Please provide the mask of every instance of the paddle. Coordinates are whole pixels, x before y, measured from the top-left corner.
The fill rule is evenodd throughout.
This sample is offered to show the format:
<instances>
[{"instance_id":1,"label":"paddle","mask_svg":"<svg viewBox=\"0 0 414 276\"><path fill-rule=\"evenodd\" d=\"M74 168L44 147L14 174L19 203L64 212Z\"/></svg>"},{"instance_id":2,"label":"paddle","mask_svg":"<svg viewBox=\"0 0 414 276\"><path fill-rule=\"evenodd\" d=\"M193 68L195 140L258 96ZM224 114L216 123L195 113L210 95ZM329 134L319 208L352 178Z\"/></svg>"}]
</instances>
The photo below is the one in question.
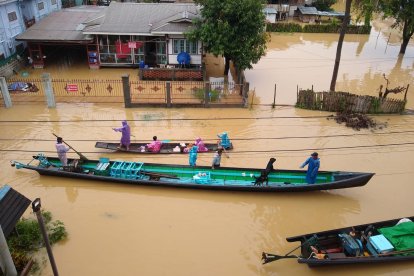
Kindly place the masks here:
<instances>
[{"instance_id":1,"label":"paddle","mask_svg":"<svg viewBox=\"0 0 414 276\"><path fill-rule=\"evenodd\" d=\"M77 151L63 140L61 141L65 144L75 152L77 153L82 160L88 160L85 156ZM52 133L55 137L60 137L56 135L57 134Z\"/></svg>"},{"instance_id":2,"label":"paddle","mask_svg":"<svg viewBox=\"0 0 414 276\"><path fill-rule=\"evenodd\" d=\"M298 258L297 256L293 255L288 255L290 254L299 248L309 243L313 242L317 240L317 236L315 234L314 236L304 242L300 245L289 252L282 256L263 252L262 255L262 264L264 264L275 261L281 259L294 258Z\"/></svg>"}]
</instances>

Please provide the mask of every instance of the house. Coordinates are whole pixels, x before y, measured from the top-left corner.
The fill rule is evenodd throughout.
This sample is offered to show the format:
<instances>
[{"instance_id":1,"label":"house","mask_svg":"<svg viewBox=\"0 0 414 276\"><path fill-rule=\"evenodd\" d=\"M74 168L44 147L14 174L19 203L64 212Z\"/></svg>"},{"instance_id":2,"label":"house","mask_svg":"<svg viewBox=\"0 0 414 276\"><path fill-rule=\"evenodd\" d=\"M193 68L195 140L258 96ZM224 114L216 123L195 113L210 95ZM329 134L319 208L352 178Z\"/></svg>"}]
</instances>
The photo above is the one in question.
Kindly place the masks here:
<instances>
[{"instance_id":1,"label":"house","mask_svg":"<svg viewBox=\"0 0 414 276\"><path fill-rule=\"evenodd\" d=\"M193 20L200 17L199 7L192 3L183 4L159 3L125 3L111 2L109 6L81 6L65 9L50 15L17 37L18 40L27 42L35 67L43 68L44 64L43 57L47 55L45 46L54 44L79 45L85 47L85 51L90 68L98 68L102 66L135 67L167 67L171 66L200 67L202 62L202 45L200 41L190 41L186 39L184 34L193 26Z\"/></svg>"},{"instance_id":2,"label":"house","mask_svg":"<svg viewBox=\"0 0 414 276\"><path fill-rule=\"evenodd\" d=\"M23 52L25 45L21 42L16 42L15 38L35 23L54 11L61 9L61 0L7 0L0 2L0 16L1 20L0 31L0 61L9 57L18 52L19 53Z\"/></svg>"},{"instance_id":3,"label":"house","mask_svg":"<svg viewBox=\"0 0 414 276\"><path fill-rule=\"evenodd\" d=\"M161 67L181 65L194 66L201 66L202 46L201 41L190 41L186 39L184 34L193 26L192 21L201 17L199 7L192 3L181 4L161 3L123 3L111 2L100 24L83 31L84 35L93 35L97 44L95 50L90 52L90 57L94 55L101 66L134 66ZM91 24L86 21L86 25Z\"/></svg>"},{"instance_id":4,"label":"house","mask_svg":"<svg viewBox=\"0 0 414 276\"><path fill-rule=\"evenodd\" d=\"M317 7L309 7L301 6L297 8L299 20L305 23L314 23L318 20L319 16L318 11L316 8Z\"/></svg>"},{"instance_id":5,"label":"house","mask_svg":"<svg viewBox=\"0 0 414 276\"><path fill-rule=\"evenodd\" d=\"M343 20L345 16L345 12L341 12L331 11L332 12L324 11L319 11L314 7L307 7L301 6L297 8L297 13L300 21L307 23L317 23L322 21L322 20L326 21L330 21L332 17L333 18L337 18L341 21Z\"/></svg>"}]
</instances>

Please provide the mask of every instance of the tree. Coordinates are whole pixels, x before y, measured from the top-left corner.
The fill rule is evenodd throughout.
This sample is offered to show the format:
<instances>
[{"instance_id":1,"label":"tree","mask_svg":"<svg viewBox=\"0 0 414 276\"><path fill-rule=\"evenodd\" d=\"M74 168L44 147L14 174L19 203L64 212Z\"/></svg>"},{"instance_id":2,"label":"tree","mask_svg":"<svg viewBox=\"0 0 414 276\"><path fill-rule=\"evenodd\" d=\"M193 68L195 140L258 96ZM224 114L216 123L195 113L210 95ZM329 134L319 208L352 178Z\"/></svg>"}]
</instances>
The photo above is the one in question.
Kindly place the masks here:
<instances>
[{"instance_id":1,"label":"tree","mask_svg":"<svg viewBox=\"0 0 414 276\"><path fill-rule=\"evenodd\" d=\"M352 0L346 0L345 15L343 19L339 38L337 48L336 57L334 66L333 75L331 80L330 91L335 91L336 82L339 69L339 67L341 56L342 47L344 38L346 33L347 25L349 24L350 16L350 11Z\"/></svg>"},{"instance_id":2,"label":"tree","mask_svg":"<svg viewBox=\"0 0 414 276\"><path fill-rule=\"evenodd\" d=\"M265 30L265 16L262 10L262 0L195 0L194 2L201 5L201 19L195 21L195 28L186 34L189 40L201 40L203 44L204 50L217 56L221 55L225 57L225 63L224 76L228 74L231 59L239 71L249 68L252 68L252 64L257 63L266 51L266 46L269 36Z\"/></svg>"},{"instance_id":3,"label":"tree","mask_svg":"<svg viewBox=\"0 0 414 276\"><path fill-rule=\"evenodd\" d=\"M378 7L378 0L354 0L353 3L354 10L355 10L358 16L357 21L362 17L364 18L364 25L369 26L375 9Z\"/></svg>"},{"instance_id":4,"label":"tree","mask_svg":"<svg viewBox=\"0 0 414 276\"><path fill-rule=\"evenodd\" d=\"M334 10L330 7L338 1L336 0L317 0L312 3L312 6L316 7L318 11L331 11Z\"/></svg>"},{"instance_id":5,"label":"tree","mask_svg":"<svg viewBox=\"0 0 414 276\"><path fill-rule=\"evenodd\" d=\"M414 0L380 0L379 5L379 9L384 12L384 17L391 17L395 18L395 22L392 26L392 28L398 28L402 29L402 43L400 49L400 54L405 54L406 49L409 42L414 32Z\"/></svg>"}]
</instances>

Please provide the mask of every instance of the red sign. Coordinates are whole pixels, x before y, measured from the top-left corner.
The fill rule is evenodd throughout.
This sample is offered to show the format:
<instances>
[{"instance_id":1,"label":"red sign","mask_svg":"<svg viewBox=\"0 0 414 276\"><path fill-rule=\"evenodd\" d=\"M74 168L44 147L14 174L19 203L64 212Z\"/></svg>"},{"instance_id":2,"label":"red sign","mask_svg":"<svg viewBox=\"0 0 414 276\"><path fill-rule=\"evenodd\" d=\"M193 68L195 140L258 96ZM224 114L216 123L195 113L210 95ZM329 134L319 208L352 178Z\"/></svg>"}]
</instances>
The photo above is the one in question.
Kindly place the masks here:
<instances>
[{"instance_id":1,"label":"red sign","mask_svg":"<svg viewBox=\"0 0 414 276\"><path fill-rule=\"evenodd\" d=\"M132 42L128 42L128 47L131 48L135 48L133 49L137 48L137 43L133 41Z\"/></svg>"},{"instance_id":2,"label":"red sign","mask_svg":"<svg viewBox=\"0 0 414 276\"><path fill-rule=\"evenodd\" d=\"M67 84L66 88L67 92L78 92L78 85L76 84Z\"/></svg>"},{"instance_id":3,"label":"red sign","mask_svg":"<svg viewBox=\"0 0 414 276\"><path fill-rule=\"evenodd\" d=\"M142 42L136 41L130 41L132 42L128 42L128 48L132 49L132 48L136 49L141 47L142 46Z\"/></svg>"}]
</instances>

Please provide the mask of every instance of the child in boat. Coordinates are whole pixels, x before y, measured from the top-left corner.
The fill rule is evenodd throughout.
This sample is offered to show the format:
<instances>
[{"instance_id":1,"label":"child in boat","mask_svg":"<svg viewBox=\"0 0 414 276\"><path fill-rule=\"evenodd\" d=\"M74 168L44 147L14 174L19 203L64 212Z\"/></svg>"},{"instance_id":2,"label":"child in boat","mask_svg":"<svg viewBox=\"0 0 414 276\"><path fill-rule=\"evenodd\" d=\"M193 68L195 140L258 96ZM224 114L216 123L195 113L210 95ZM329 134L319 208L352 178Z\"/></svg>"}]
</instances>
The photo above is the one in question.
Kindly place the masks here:
<instances>
[{"instance_id":1,"label":"child in boat","mask_svg":"<svg viewBox=\"0 0 414 276\"><path fill-rule=\"evenodd\" d=\"M195 140L195 144L198 148L198 152L207 152L208 150L208 149L205 145L201 138L199 137Z\"/></svg>"},{"instance_id":2,"label":"child in boat","mask_svg":"<svg viewBox=\"0 0 414 276\"><path fill-rule=\"evenodd\" d=\"M212 169L214 169L220 167L221 159L222 154L224 150L222 147L219 147L214 156L212 162ZM225 152L226 157L229 158L229 155Z\"/></svg>"},{"instance_id":3,"label":"child in boat","mask_svg":"<svg viewBox=\"0 0 414 276\"><path fill-rule=\"evenodd\" d=\"M130 135L131 137L130 131L130 127L125 119L123 122L122 120L122 127L118 128L113 128L113 130L117 132L121 132L122 134L120 142L120 148L125 147L127 151L129 150L130 142Z\"/></svg>"},{"instance_id":4,"label":"child in boat","mask_svg":"<svg viewBox=\"0 0 414 276\"><path fill-rule=\"evenodd\" d=\"M162 142L158 140L157 141L157 136L153 136L153 141L149 144L146 145L148 151L152 152L156 152L156 153L160 151L162 144Z\"/></svg>"},{"instance_id":5,"label":"child in boat","mask_svg":"<svg viewBox=\"0 0 414 276\"><path fill-rule=\"evenodd\" d=\"M315 152L311 154L311 155L300 167L300 168L304 168L307 164L308 166L306 177L306 180L308 184L315 184L318 172L320 165L320 159L318 158L318 154L319 153Z\"/></svg>"},{"instance_id":6,"label":"child in boat","mask_svg":"<svg viewBox=\"0 0 414 276\"><path fill-rule=\"evenodd\" d=\"M59 160L60 159L62 166L67 166L67 157L66 152L69 151L70 148L65 146L62 142L63 142L63 138L61 137L57 137L57 142L55 145L57 152Z\"/></svg>"}]
</instances>

